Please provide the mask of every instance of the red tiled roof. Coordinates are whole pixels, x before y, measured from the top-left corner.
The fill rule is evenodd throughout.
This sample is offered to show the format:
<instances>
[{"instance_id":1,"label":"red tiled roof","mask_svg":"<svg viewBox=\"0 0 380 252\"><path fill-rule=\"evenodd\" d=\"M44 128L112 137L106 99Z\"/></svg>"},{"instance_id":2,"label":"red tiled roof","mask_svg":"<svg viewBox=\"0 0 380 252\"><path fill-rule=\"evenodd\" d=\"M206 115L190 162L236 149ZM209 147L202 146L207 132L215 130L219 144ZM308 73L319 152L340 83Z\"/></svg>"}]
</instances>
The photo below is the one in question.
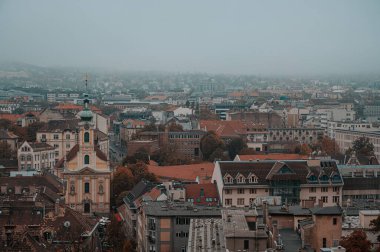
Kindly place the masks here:
<instances>
[{"instance_id":1,"label":"red tiled roof","mask_svg":"<svg viewBox=\"0 0 380 252\"><path fill-rule=\"evenodd\" d=\"M239 155L239 157L241 161L258 160L307 160L309 156L305 155L295 154L273 153L269 153L271 154L264 154L244 155Z\"/></svg>"},{"instance_id":2,"label":"red tiled roof","mask_svg":"<svg viewBox=\"0 0 380 252\"><path fill-rule=\"evenodd\" d=\"M209 183L212 177L214 166L214 164L210 162L211 163L205 163L186 165L166 166L162 166L148 165L149 172L153 173L160 179L164 181L176 179L176 180L189 181L195 181L198 176L200 183Z\"/></svg>"},{"instance_id":3,"label":"red tiled roof","mask_svg":"<svg viewBox=\"0 0 380 252\"><path fill-rule=\"evenodd\" d=\"M83 109L83 106L74 104L61 103L55 107L54 108L54 109L59 110L79 110Z\"/></svg>"},{"instance_id":4,"label":"red tiled roof","mask_svg":"<svg viewBox=\"0 0 380 252\"><path fill-rule=\"evenodd\" d=\"M158 188L157 187L153 188L149 193L148 191L145 195L150 197L153 201L156 201L157 199L161 194L161 190Z\"/></svg>"},{"instance_id":5,"label":"red tiled roof","mask_svg":"<svg viewBox=\"0 0 380 252\"><path fill-rule=\"evenodd\" d=\"M22 117L22 115L15 114L11 114L3 113L5 114L0 114L0 119L4 119L12 122L17 122L18 119Z\"/></svg>"},{"instance_id":6,"label":"red tiled roof","mask_svg":"<svg viewBox=\"0 0 380 252\"><path fill-rule=\"evenodd\" d=\"M217 205L219 201L219 198L217 189L216 184L210 183L208 184L191 184L185 185L186 193L186 199L193 199L193 203L196 205ZM208 199L212 198L212 201L206 201L207 197ZM203 191L203 195L202 196L201 191Z\"/></svg>"},{"instance_id":7,"label":"red tiled roof","mask_svg":"<svg viewBox=\"0 0 380 252\"><path fill-rule=\"evenodd\" d=\"M201 120L200 123L200 127L202 130L213 131L218 135L221 137L225 137L238 136L242 134L246 134L250 127L248 124L239 120L224 121L214 120Z\"/></svg>"}]
</instances>

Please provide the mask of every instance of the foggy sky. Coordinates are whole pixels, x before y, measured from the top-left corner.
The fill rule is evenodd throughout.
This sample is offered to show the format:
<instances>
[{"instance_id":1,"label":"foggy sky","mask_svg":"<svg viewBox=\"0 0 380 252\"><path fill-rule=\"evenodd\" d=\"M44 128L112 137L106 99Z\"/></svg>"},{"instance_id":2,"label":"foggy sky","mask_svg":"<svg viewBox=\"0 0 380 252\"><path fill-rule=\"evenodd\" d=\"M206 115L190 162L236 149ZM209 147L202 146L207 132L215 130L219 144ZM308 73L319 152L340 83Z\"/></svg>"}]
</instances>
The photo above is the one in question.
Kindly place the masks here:
<instances>
[{"instance_id":1,"label":"foggy sky","mask_svg":"<svg viewBox=\"0 0 380 252\"><path fill-rule=\"evenodd\" d=\"M315 74L346 73L380 73L380 0L354 1L343 0L293 1L248 1L196 0L187 1L177 0L132 1L56 0L0 0L0 60L24 62L44 66L99 67L122 70L141 70L224 73L269 74Z\"/></svg>"}]
</instances>

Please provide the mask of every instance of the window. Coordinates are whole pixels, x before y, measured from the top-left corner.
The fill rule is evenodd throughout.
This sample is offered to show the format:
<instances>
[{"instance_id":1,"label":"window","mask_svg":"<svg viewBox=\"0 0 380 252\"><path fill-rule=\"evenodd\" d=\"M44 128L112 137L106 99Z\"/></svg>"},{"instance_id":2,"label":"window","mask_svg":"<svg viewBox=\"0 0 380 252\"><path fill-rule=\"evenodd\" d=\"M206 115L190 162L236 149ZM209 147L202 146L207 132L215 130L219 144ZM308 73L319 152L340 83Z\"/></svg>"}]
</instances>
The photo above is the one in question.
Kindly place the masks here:
<instances>
[{"instance_id":1,"label":"window","mask_svg":"<svg viewBox=\"0 0 380 252\"><path fill-rule=\"evenodd\" d=\"M254 203L255 202L255 198L250 198L249 201L250 206L252 206Z\"/></svg>"},{"instance_id":2,"label":"window","mask_svg":"<svg viewBox=\"0 0 380 252\"><path fill-rule=\"evenodd\" d=\"M225 205L227 206L231 206L232 204L232 199L225 199Z\"/></svg>"},{"instance_id":3,"label":"window","mask_svg":"<svg viewBox=\"0 0 380 252\"><path fill-rule=\"evenodd\" d=\"M225 189L225 194L232 194L232 190L230 189Z\"/></svg>"},{"instance_id":4,"label":"window","mask_svg":"<svg viewBox=\"0 0 380 252\"><path fill-rule=\"evenodd\" d=\"M243 176L239 176L237 179L237 183L245 183L245 178Z\"/></svg>"},{"instance_id":5,"label":"window","mask_svg":"<svg viewBox=\"0 0 380 252\"><path fill-rule=\"evenodd\" d=\"M335 203L339 204L339 198L341 197L337 196L333 196L333 203Z\"/></svg>"},{"instance_id":6,"label":"window","mask_svg":"<svg viewBox=\"0 0 380 252\"><path fill-rule=\"evenodd\" d=\"M321 192L328 192L328 187L321 187Z\"/></svg>"},{"instance_id":7,"label":"window","mask_svg":"<svg viewBox=\"0 0 380 252\"><path fill-rule=\"evenodd\" d=\"M74 183L71 183L70 188L70 193L71 195L75 194L75 188Z\"/></svg>"},{"instance_id":8,"label":"window","mask_svg":"<svg viewBox=\"0 0 380 252\"><path fill-rule=\"evenodd\" d=\"M85 155L84 158L84 164L89 164L90 162L90 160L89 155Z\"/></svg>"},{"instance_id":9,"label":"window","mask_svg":"<svg viewBox=\"0 0 380 252\"><path fill-rule=\"evenodd\" d=\"M25 161L25 156L23 155L20 156L21 161Z\"/></svg>"},{"instance_id":10,"label":"window","mask_svg":"<svg viewBox=\"0 0 380 252\"><path fill-rule=\"evenodd\" d=\"M316 197L309 197L309 200L313 200L315 204L316 200Z\"/></svg>"},{"instance_id":11,"label":"window","mask_svg":"<svg viewBox=\"0 0 380 252\"><path fill-rule=\"evenodd\" d=\"M250 194L256 194L257 193L257 189L253 188L250 189Z\"/></svg>"},{"instance_id":12,"label":"window","mask_svg":"<svg viewBox=\"0 0 380 252\"><path fill-rule=\"evenodd\" d=\"M258 181L257 177L253 175L253 176L250 177L249 182L252 183L258 183Z\"/></svg>"},{"instance_id":13,"label":"window","mask_svg":"<svg viewBox=\"0 0 380 252\"><path fill-rule=\"evenodd\" d=\"M70 138L70 134L66 134L66 139L69 140Z\"/></svg>"},{"instance_id":14,"label":"window","mask_svg":"<svg viewBox=\"0 0 380 252\"><path fill-rule=\"evenodd\" d=\"M90 183L89 182L85 182L84 187L84 189L85 193L89 193L90 191Z\"/></svg>"},{"instance_id":15,"label":"window","mask_svg":"<svg viewBox=\"0 0 380 252\"><path fill-rule=\"evenodd\" d=\"M327 239L325 238L323 238L323 243L322 247L325 248L327 247Z\"/></svg>"},{"instance_id":16,"label":"window","mask_svg":"<svg viewBox=\"0 0 380 252\"><path fill-rule=\"evenodd\" d=\"M328 201L328 197L326 196L322 196L321 199L323 203L327 203Z\"/></svg>"},{"instance_id":17,"label":"window","mask_svg":"<svg viewBox=\"0 0 380 252\"><path fill-rule=\"evenodd\" d=\"M59 135L58 134L54 134L53 138L56 140L59 139Z\"/></svg>"},{"instance_id":18,"label":"window","mask_svg":"<svg viewBox=\"0 0 380 252\"><path fill-rule=\"evenodd\" d=\"M190 225L190 218L186 217L177 217L176 220L176 224L179 225Z\"/></svg>"},{"instance_id":19,"label":"window","mask_svg":"<svg viewBox=\"0 0 380 252\"><path fill-rule=\"evenodd\" d=\"M70 149L70 143L67 143L66 145L66 149Z\"/></svg>"},{"instance_id":20,"label":"window","mask_svg":"<svg viewBox=\"0 0 380 252\"><path fill-rule=\"evenodd\" d=\"M31 161L32 160L32 156L28 155L27 157L27 161Z\"/></svg>"},{"instance_id":21,"label":"window","mask_svg":"<svg viewBox=\"0 0 380 252\"><path fill-rule=\"evenodd\" d=\"M244 194L244 188L239 188L238 190L238 194Z\"/></svg>"},{"instance_id":22,"label":"window","mask_svg":"<svg viewBox=\"0 0 380 252\"><path fill-rule=\"evenodd\" d=\"M244 198L238 198L237 201L237 205L244 205Z\"/></svg>"},{"instance_id":23,"label":"window","mask_svg":"<svg viewBox=\"0 0 380 252\"><path fill-rule=\"evenodd\" d=\"M89 132L85 132L84 135L84 141L85 143L89 143L90 141L90 136Z\"/></svg>"},{"instance_id":24,"label":"window","mask_svg":"<svg viewBox=\"0 0 380 252\"><path fill-rule=\"evenodd\" d=\"M244 240L244 249L247 250L249 249L249 240Z\"/></svg>"},{"instance_id":25,"label":"window","mask_svg":"<svg viewBox=\"0 0 380 252\"><path fill-rule=\"evenodd\" d=\"M311 193L315 193L316 192L316 188L315 187L311 187L310 189L309 187L309 192Z\"/></svg>"},{"instance_id":26,"label":"window","mask_svg":"<svg viewBox=\"0 0 380 252\"><path fill-rule=\"evenodd\" d=\"M333 225L337 225L337 218L333 218Z\"/></svg>"},{"instance_id":27,"label":"window","mask_svg":"<svg viewBox=\"0 0 380 252\"><path fill-rule=\"evenodd\" d=\"M224 182L227 184L229 184L233 183L233 179L229 176L228 176L224 178Z\"/></svg>"},{"instance_id":28,"label":"window","mask_svg":"<svg viewBox=\"0 0 380 252\"><path fill-rule=\"evenodd\" d=\"M194 202L194 199L192 198L188 198L188 202Z\"/></svg>"},{"instance_id":29,"label":"window","mask_svg":"<svg viewBox=\"0 0 380 252\"><path fill-rule=\"evenodd\" d=\"M333 187L333 192L339 192L339 187Z\"/></svg>"}]
</instances>

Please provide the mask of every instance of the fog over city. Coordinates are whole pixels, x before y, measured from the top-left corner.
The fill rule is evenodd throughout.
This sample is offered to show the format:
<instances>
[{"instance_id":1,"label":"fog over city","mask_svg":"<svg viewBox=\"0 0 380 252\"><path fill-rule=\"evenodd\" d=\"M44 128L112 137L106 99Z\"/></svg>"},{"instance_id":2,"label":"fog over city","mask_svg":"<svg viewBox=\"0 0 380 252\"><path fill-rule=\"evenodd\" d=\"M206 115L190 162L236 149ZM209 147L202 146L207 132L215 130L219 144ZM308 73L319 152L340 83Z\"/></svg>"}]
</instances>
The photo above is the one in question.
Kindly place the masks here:
<instances>
[{"instance_id":1,"label":"fog over city","mask_svg":"<svg viewBox=\"0 0 380 252\"><path fill-rule=\"evenodd\" d=\"M41 66L90 67L131 71L206 72L210 73L261 74L267 75L276 74L355 74L378 73L380 69L380 28L380 1L219 1L85 1L27 1L1 0L0 5L0 61L29 63Z\"/></svg>"}]
</instances>

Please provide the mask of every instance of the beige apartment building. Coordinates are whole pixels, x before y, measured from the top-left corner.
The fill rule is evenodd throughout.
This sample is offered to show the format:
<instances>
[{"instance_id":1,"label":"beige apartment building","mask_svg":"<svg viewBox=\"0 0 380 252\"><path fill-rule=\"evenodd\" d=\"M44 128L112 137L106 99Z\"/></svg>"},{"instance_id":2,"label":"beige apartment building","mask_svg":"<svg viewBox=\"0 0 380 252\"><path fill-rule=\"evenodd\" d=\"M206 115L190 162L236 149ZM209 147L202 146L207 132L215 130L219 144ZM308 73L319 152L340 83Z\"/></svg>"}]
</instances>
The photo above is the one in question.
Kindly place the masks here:
<instances>
[{"instance_id":1,"label":"beige apartment building","mask_svg":"<svg viewBox=\"0 0 380 252\"><path fill-rule=\"evenodd\" d=\"M377 159L380 160L380 131L370 132L366 131L350 130L336 129L335 132L335 139L339 147L340 151L340 152L345 153L351 146L352 148L352 142L361 137L367 137L369 140L374 146L374 153Z\"/></svg>"},{"instance_id":2,"label":"beige apartment building","mask_svg":"<svg viewBox=\"0 0 380 252\"><path fill-rule=\"evenodd\" d=\"M212 182L216 183L223 207L245 207L260 204L263 200L272 201L275 206L283 203L298 204L303 200L310 200L314 201L314 205L321 204L324 206L333 206L339 204L342 200L342 193L343 181L335 162L322 160L258 160L254 161L220 161L216 162L212 178Z\"/></svg>"}]
</instances>

